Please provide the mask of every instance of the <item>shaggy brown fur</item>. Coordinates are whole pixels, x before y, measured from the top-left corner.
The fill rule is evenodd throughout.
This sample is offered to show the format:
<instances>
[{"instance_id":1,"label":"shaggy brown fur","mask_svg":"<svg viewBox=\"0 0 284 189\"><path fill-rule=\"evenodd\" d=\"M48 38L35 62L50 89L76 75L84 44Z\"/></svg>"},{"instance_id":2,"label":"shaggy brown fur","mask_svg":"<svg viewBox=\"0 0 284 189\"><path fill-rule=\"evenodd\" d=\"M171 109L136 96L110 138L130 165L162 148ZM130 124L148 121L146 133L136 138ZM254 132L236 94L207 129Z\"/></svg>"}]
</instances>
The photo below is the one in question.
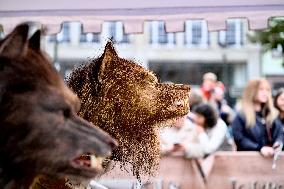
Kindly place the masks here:
<instances>
[{"instance_id":1,"label":"shaggy brown fur","mask_svg":"<svg viewBox=\"0 0 284 189\"><path fill-rule=\"evenodd\" d=\"M188 103L189 91L189 86L185 85L163 84L159 83L154 74L133 62L119 57L118 56L111 42L108 42L102 56L89 62L89 63L74 70L67 82L68 86L76 93L81 100L82 105L78 115L83 118L97 125L119 141L119 147L113 152L113 160L119 161L123 165L130 163L132 167L133 174L138 177L143 174L153 176L159 163L159 154L160 156L159 141L157 135L157 128L164 122L187 114L189 107Z\"/></svg>"},{"instance_id":2,"label":"shaggy brown fur","mask_svg":"<svg viewBox=\"0 0 284 189\"><path fill-rule=\"evenodd\" d=\"M0 188L17 188L15 189L27 188L33 181L32 176L39 174L43 174L55 176L59 178L66 175L82 179L93 178L100 170L82 166L74 165L74 159L87 152L94 153L99 156L109 156L116 143L112 138L100 129L78 117L76 113L80 106L77 97L65 86L63 81L45 56L40 50L40 31L38 31L27 41L29 26L25 23L15 28L13 32L0 42Z\"/></svg>"}]
</instances>

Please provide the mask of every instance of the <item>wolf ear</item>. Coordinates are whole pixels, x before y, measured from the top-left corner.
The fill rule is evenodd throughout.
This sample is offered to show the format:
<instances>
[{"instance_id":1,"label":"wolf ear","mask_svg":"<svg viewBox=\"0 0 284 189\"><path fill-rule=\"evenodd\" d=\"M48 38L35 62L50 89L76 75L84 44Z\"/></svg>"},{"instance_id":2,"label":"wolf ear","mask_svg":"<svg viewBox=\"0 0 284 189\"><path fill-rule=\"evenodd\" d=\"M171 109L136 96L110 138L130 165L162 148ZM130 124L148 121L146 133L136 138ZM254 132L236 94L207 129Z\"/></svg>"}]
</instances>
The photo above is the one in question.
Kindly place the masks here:
<instances>
[{"instance_id":1,"label":"wolf ear","mask_svg":"<svg viewBox=\"0 0 284 189\"><path fill-rule=\"evenodd\" d=\"M106 45L105 47L104 54L106 56L115 56L113 57L117 56L116 50L115 49L113 45L113 42L110 40L109 40Z\"/></svg>"},{"instance_id":2,"label":"wolf ear","mask_svg":"<svg viewBox=\"0 0 284 189\"><path fill-rule=\"evenodd\" d=\"M16 57L22 55L25 51L26 43L28 35L29 28L28 24L20 24L22 25L18 25L3 41L0 47L0 54L5 55L3 56Z\"/></svg>"},{"instance_id":3,"label":"wolf ear","mask_svg":"<svg viewBox=\"0 0 284 189\"><path fill-rule=\"evenodd\" d=\"M104 52L101 58L102 58L102 62L100 68L99 74L98 77L100 83L102 81L107 69L106 69L109 64L111 64L111 63L115 58L116 60L118 56L116 52L114 46L113 48L113 43L110 39L106 44Z\"/></svg>"},{"instance_id":4,"label":"wolf ear","mask_svg":"<svg viewBox=\"0 0 284 189\"><path fill-rule=\"evenodd\" d=\"M34 49L32 50L39 51L40 49L40 45L41 35L41 31L39 30L37 30L31 37L29 40L29 48Z\"/></svg>"}]
</instances>

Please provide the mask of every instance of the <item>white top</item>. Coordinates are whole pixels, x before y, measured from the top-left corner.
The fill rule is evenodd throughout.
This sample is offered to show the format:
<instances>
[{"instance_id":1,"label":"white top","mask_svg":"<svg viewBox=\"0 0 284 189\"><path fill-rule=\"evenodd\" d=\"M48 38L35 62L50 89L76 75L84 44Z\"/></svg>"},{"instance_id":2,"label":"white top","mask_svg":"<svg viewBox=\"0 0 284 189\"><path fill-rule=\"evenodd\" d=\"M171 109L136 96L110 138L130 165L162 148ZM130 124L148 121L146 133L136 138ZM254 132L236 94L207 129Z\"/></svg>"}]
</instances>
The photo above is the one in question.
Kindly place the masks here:
<instances>
[{"instance_id":1,"label":"white top","mask_svg":"<svg viewBox=\"0 0 284 189\"><path fill-rule=\"evenodd\" d=\"M182 127L181 128L173 127L175 126L170 127L166 127L160 130L161 147L162 153L168 149L172 148L173 145L179 143L188 143L193 140L191 139L196 135L194 131L195 131L195 126L190 120L186 119L185 119Z\"/></svg>"},{"instance_id":2,"label":"white top","mask_svg":"<svg viewBox=\"0 0 284 189\"><path fill-rule=\"evenodd\" d=\"M216 125L212 128L207 130L204 132L199 134L196 141L193 141L186 144L186 149L185 156L188 157L193 158L197 158L204 157L204 155L213 153L214 152L218 150L226 139L227 130L227 126L223 120L219 118Z\"/></svg>"}]
</instances>

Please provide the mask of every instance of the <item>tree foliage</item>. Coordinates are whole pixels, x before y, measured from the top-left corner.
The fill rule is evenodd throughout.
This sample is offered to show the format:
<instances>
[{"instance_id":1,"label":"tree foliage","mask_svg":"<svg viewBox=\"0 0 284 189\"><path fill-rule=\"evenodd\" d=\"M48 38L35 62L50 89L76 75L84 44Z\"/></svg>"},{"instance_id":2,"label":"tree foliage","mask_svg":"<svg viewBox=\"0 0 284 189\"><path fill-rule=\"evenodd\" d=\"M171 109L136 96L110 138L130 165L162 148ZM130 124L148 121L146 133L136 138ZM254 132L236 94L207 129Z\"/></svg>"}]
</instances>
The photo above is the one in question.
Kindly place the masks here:
<instances>
[{"instance_id":1,"label":"tree foliage","mask_svg":"<svg viewBox=\"0 0 284 189\"><path fill-rule=\"evenodd\" d=\"M282 17L280 18L274 18L269 21L269 28L265 30L260 31L256 31L252 34L248 35L248 39L252 42L255 43L259 43L263 46L265 50L282 49L282 54L283 56L284 42L284 18Z\"/></svg>"}]
</instances>

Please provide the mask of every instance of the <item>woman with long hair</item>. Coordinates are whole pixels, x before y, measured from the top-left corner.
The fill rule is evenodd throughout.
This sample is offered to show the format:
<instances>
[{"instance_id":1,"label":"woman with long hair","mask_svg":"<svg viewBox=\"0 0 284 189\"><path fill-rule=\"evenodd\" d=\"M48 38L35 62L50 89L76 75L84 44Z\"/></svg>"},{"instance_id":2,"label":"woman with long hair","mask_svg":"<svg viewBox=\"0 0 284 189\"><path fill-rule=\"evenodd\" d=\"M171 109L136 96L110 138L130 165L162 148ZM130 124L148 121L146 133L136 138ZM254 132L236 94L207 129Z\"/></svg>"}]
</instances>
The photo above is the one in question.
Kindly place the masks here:
<instances>
[{"instance_id":1,"label":"woman with long hair","mask_svg":"<svg viewBox=\"0 0 284 189\"><path fill-rule=\"evenodd\" d=\"M283 135L284 133L284 88L281 88L277 90L275 95L274 98L274 105L275 107L278 111L278 117L276 121L277 121L281 124L282 128ZM283 138L283 143L284 141L284 136ZM284 151L284 148L283 149Z\"/></svg>"},{"instance_id":2,"label":"woman with long hair","mask_svg":"<svg viewBox=\"0 0 284 189\"><path fill-rule=\"evenodd\" d=\"M227 126L223 120L218 117L217 113L213 107L209 104L205 103L200 103L193 107L192 112L194 114L193 121L196 127L192 131L192 141L180 143L175 144L172 149L172 152L182 152L186 158L202 158L215 152L216 151L226 150L227 151L232 149L227 138L227 130L228 132Z\"/></svg>"},{"instance_id":3,"label":"woman with long hair","mask_svg":"<svg viewBox=\"0 0 284 189\"><path fill-rule=\"evenodd\" d=\"M284 124L284 88L281 88L277 90L274 98L274 105L279 112L278 116L279 120L283 123L281 124Z\"/></svg>"},{"instance_id":4,"label":"woman with long hair","mask_svg":"<svg viewBox=\"0 0 284 189\"><path fill-rule=\"evenodd\" d=\"M241 107L241 109L235 118L232 124L234 138L238 151L260 151L262 155L267 157L273 155L278 146L282 146L283 136L281 129L281 125L275 121L276 115L274 110L271 92L271 88L269 83L266 79L262 78L249 81L243 92Z\"/></svg>"}]
</instances>

